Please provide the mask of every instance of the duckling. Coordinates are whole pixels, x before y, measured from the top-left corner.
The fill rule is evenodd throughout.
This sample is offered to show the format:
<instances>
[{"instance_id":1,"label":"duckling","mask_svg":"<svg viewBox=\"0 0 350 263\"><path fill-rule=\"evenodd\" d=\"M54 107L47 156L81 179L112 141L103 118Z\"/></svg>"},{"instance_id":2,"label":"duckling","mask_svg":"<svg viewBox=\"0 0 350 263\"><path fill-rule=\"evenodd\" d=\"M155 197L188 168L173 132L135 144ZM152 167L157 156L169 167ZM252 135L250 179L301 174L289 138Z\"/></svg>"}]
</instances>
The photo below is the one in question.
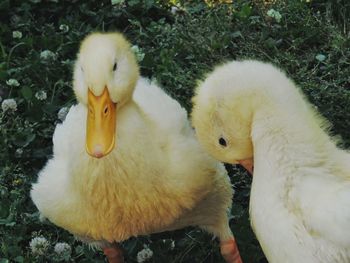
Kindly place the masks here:
<instances>
[{"instance_id":1,"label":"duckling","mask_svg":"<svg viewBox=\"0 0 350 263\"><path fill-rule=\"evenodd\" d=\"M199 140L208 152L218 160L234 164L242 164L254 173L250 198L250 210L251 224L265 254L269 262L274 263L286 262L291 263L307 262L312 263L350 262L350 187L350 156L348 151L337 148L335 141L327 134L328 124L313 108L293 82L279 69L269 64L251 60L245 61L233 61L217 67L199 86L193 101L192 121Z\"/></svg>"},{"instance_id":2,"label":"duckling","mask_svg":"<svg viewBox=\"0 0 350 263\"><path fill-rule=\"evenodd\" d=\"M129 43L121 33L94 33L83 39L74 69L73 89L79 104L71 107L65 121L56 127L53 137L53 156L39 174L37 182L32 185L31 197L41 214L58 226L64 228L83 240L102 248L110 263L123 262L123 256L118 243L131 237L182 228L188 226L197 226L219 237L221 244L221 251L227 262L234 263L241 262L235 240L229 226L228 212L231 206L233 191L225 168L205 152L196 140L185 110L158 87L139 75L139 68Z\"/></svg>"}]
</instances>

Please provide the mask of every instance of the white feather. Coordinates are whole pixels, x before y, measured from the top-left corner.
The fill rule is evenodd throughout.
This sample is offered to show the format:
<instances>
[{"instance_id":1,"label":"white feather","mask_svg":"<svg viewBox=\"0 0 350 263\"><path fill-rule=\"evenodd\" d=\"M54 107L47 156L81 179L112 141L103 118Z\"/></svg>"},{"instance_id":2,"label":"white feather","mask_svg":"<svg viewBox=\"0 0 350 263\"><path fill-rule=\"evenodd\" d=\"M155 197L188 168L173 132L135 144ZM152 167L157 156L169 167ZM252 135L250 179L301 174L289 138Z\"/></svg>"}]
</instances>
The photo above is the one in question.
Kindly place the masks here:
<instances>
[{"instance_id":1,"label":"white feather","mask_svg":"<svg viewBox=\"0 0 350 263\"><path fill-rule=\"evenodd\" d=\"M337 148L333 139L327 134L328 124L313 109L293 83L283 72L271 65L255 61L230 62L215 69L198 88L192 117L200 141L210 153L220 160L228 162L234 162L254 156L254 171L250 203L251 222L260 243L270 263L286 262L291 263L309 262L313 263L350 262L350 153ZM228 142L227 147L222 147L217 143L219 136L225 136Z\"/></svg>"}]
</instances>

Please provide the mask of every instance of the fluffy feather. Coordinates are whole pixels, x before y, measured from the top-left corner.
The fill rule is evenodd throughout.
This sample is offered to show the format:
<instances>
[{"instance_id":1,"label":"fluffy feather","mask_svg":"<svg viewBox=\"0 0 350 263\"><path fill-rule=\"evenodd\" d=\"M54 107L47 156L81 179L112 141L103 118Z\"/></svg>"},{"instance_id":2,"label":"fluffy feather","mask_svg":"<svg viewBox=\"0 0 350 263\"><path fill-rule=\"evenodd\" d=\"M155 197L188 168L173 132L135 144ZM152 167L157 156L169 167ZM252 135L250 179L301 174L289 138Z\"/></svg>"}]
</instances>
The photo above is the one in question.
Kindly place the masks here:
<instances>
[{"instance_id":1,"label":"fluffy feather","mask_svg":"<svg viewBox=\"0 0 350 263\"><path fill-rule=\"evenodd\" d=\"M350 256L350 172L350 153L337 148L333 139L327 134L328 124L312 107L293 83L283 72L271 65L256 61L230 62L216 68L197 89L192 117L199 139L208 151L219 160L233 163L254 156L254 174L251 192L250 207L251 224L270 263L293 262L350 262ZM217 141L221 136L227 140L227 147L222 147Z\"/></svg>"},{"instance_id":2,"label":"fluffy feather","mask_svg":"<svg viewBox=\"0 0 350 263\"><path fill-rule=\"evenodd\" d=\"M83 42L75 68L74 87L79 103L71 108L64 122L57 125L53 138L53 157L39 174L38 182L32 185L31 197L41 213L54 223L66 229L85 240L102 245L106 242L121 241L133 236L181 228L190 225L199 226L226 240L233 237L228 225L227 211L230 207L233 193L228 176L223 166L204 152L195 138L193 131L190 127L185 110L158 87L139 77L136 62L129 49L129 45L121 35L115 34L93 34ZM87 88L91 86L95 94L100 94L100 87L107 86L114 102L118 102L116 137L117 144L110 154L100 159L93 158L86 153L85 146L87 108L86 103ZM116 72L111 69L116 61L118 65ZM99 66L93 68L92 63ZM128 94L134 94L131 99Z\"/></svg>"}]
</instances>

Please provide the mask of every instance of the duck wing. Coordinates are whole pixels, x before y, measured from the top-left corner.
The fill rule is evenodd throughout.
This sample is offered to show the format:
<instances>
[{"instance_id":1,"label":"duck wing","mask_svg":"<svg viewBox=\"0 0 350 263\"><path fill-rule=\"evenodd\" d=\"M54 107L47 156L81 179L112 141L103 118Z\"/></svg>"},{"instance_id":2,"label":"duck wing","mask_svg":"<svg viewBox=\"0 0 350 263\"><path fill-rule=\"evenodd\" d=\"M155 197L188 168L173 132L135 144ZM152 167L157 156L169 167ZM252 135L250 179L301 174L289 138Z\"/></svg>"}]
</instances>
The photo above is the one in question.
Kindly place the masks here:
<instances>
[{"instance_id":1,"label":"duck wing","mask_svg":"<svg viewBox=\"0 0 350 263\"><path fill-rule=\"evenodd\" d=\"M159 87L145 78L140 78L135 89L133 96L134 101L138 104L144 113L157 124L157 128L169 133L183 133L187 134L192 132L190 124L187 117L187 113L185 109L181 107L179 103L168 95Z\"/></svg>"},{"instance_id":2,"label":"duck wing","mask_svg":"<svg viewBox=\"0 0 350 263\"><path fill-rule=\"evenodd\" d=\"M317 173L313 172L303 178L300 184L296 187L299 198L298 198L302 214L302 219L306 228L315 239L319 238L328 240L338 247L342 247L346 249L350 248L350 179L345 177L340 177L324 172L319 168Z\"/></svg>"}]
</instances>

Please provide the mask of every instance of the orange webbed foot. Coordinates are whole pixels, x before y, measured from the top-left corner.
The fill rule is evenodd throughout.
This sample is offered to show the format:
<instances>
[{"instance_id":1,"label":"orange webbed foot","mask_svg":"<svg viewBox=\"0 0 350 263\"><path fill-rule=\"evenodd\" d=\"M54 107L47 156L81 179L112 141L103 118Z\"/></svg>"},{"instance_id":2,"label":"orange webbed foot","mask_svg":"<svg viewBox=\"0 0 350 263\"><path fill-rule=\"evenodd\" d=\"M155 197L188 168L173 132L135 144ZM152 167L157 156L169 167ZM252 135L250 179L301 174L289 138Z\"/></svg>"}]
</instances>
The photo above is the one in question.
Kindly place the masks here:
<instances>
[{"instance_id":1,"label":"orange webbed foot","mask_svg":"<svg viewBox=\"0 0 350 263\"><path fill-rule=\"evenodd\" d=\"M122 248L117 244L112 244L111 246L103 248L103 251L107 258L109 263L124 263L124 259L123 252Z\"/></svg>"},{"instance_id":2,"label":"orange webbed foot","mask_svg":"<svg viewBox=\"0 0 350 263\"><path fill-rule=\"evenodd\" d=\"M237 244L234 238L228 240L220 242L220 247L221 253L227 263L243 263L238 249Z\"/></svg>"}]
</instances>

